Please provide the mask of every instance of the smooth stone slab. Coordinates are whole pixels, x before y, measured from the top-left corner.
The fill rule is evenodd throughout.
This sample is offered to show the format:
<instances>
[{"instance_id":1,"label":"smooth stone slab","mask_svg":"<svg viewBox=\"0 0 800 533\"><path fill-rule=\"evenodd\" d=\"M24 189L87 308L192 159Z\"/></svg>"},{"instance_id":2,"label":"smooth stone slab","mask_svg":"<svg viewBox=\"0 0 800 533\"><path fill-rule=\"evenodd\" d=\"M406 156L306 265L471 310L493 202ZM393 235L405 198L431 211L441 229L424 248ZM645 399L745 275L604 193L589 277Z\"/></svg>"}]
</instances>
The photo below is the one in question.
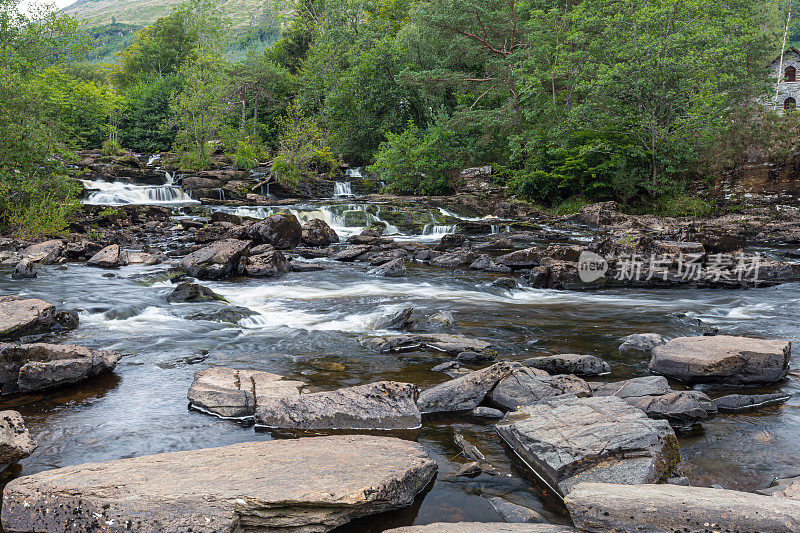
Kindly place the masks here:
<instances>
[{"instance_id":1,"label":"smooth stone slab","mask_svg":"<svg viewBox=\"0 0 800 533\"><path fill-rule=\"evenodd\" d=\"M575 486L565 499L565 503L576 526L587 531L630 531L655 533L727 531L741 533L787 533L800 531L800 502L786 498L775 498L748 493L721 489L692 487L673 485L618 485L602 483L582 483Z\"/></svg>"},{"instance_id":2,"label":"smooth stone slab","mask_svg":"<svg viewBox=\"0 0 800 533\"><path fill-rule=\"evenodd\" d=\"M37 299L23 299L16 296L1 296L0 301L0 339L16 339L23 336L47 332L56 324L57 315L55 306L45 301Z\"/></svg>"},{"instance_id":3,"label":"smooth stone slab","mask_svg":"<svg viewBox=\"0 0 800 533\"><path fill-rule=\"evenodd\" d=\"M557 354L559 355L531 358L523 361L523 365L546 371L551 374L572 374L584 376L595 376L610 373L611 370L609 364L596 356L576 354Z\"/></svg>"},{"instance_id":4,"label":"smooth stone slab","mask_svg":"<svg viewBox=\"0 0 800 533\"><path fill-rule=\"evenodd\" d=\"M741 337L718 335L719 336L682 337L674 339L663 345L654 347L649 367L651 372L691 383L712 383L719 382L730 384L770 383L783 379L787 373L791 348L791 342L783 340L766 340Z\"/></svg>"},{"instance_id":5,"label":"smooth stone slab","mask_svg":"<svg viewBox=\"0 0 800 533\"><path fill-rule=\"evenodd\" d=\"M388 530L384 533L573 533L578 530L568 526L564 526L547 524L517 524L497 522L488 523L478 522L460 522L458 523L436 523L427 525L402 527Z\"/></svg>"},{"instance_id":6,"label":"smooth stone slab","mask_svg":"<svg viewBox=\"0 0 800 533\"><path fill-rule=\"evenodd\" d=\"M486 498L497 513L508 523L547 523L542 515L532 509L508 501L502 498L496 497L488 497Z\"/></svg>"},{"instance_id":7,"label":"smooth stone slab","mask_svg":"<svg viewBox=\"0 0 800 533\"><path fill-rule=\"evenodd\" d=\"M456 355L464 351L485 352L491 349L491 344L485 341L464 337L459 335L439 334L399 334L391 335L367 337L361 341L364 346L382 353L398 352L424 348Z\"/></svg>"},{"instance_id":8,"label":"smooth stone slab","mask_svg":"<svg viewBox=\"0 0 800 533\"><path fill-rule=\"evenodd\" d=\"M479 406L497 383L512 372L514 367L510 363L502 362L448 381L421 392L418 402L420 412L424 414L441 413L453 413L472 410Z\"/></svg>"},{"instance_id":9,"label":"smooth stone slab","mask_svg":"<svg viewBox=\"0 0 800 533\"><path fill-rule=\"evenodd\" d=\"M421 416L416 403L419 393L416 385L387 381L374 383L330 391L259 400L255 419L257 425L270 428L302 430L313 429L366 429L399 430L420 428Z\"/></svg>"},{"instance_id":10,"label":"smooth stone slab","mask_svg":"<svg viewBox=\"0 0 800 533\"><path fill-rule=\"evenodd\" d=\"M363 516L408 506L433 478L438 466L417 443L386 437L354 436L333 436L245 443L225 447L161 454L107 462L64 467L16 479L6 486L3 493L2 524L7 532L106 531L136 531L140 533L210 533L252 531L289 531L324 532Z\"/></svg>"},{"instance_id":11,"label":"smooth stone slab","mask_svg":"<svg viewBox=\"0 0 800 533\"><path fill-rule=\"evenodd\" d=\"M566 396L541 401L509 414L496 425L496 430L506 443L551 490L558 494L567 494L575 484L584 481L597 481L636 484L661 481L673 473L680 460L680 452L674 432L666 421L649 419L644 412L630 405L624 400L613 396L581 398Z\"/></svg>"},{"instance_id":12,"label":"smooth stone slab","mask_svg":"<svg viewBox=\"0 0 800 533\"><path fill-rule=\"evenodd\" d=\"M719 411L732 412L752 410L779 404L791 398L791 394L777 393L771 394L745 395L736 394L716 398L714 401Z\"/></svg>"}]
</instances>

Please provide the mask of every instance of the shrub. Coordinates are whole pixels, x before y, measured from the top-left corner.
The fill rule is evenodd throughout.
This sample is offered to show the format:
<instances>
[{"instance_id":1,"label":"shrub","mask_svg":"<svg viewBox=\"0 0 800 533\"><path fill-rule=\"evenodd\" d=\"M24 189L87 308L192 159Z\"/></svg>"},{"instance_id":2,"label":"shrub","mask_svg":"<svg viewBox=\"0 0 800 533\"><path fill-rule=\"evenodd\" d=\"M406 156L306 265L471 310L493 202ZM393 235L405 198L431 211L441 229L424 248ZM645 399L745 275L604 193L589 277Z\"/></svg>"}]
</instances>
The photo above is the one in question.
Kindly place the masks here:
<instances>
[{"instance_id":1,"label":"shrub","mask_svg":"<svg viewBox=\"0 0 800 533\"><path fill-rule=\"evenodd\" d=\"M77 182L64 176L55 176L45 177L38 175L11 174L0 177L0 228L20 237L35 237L43 235L55 235L63 233L68 225L68 218L75 214L79 208L77 198L80 188Z\"/></svg>"},{"instance_id":2,"label":"shrub","mask_svg":"<svg viewBox=\"0 0 800 533\"><path fill-rule=\"evenodd\" d=\"M283 182L294 183L300 180L303 175L313 172L331 175L341 164L341 159L328 145L323 131L314 119L305 115L303 111L295 105L290 105L286 116L278 120L279 132L279 148L271 170L278 180Z\"/></svg>"}]
</instances>

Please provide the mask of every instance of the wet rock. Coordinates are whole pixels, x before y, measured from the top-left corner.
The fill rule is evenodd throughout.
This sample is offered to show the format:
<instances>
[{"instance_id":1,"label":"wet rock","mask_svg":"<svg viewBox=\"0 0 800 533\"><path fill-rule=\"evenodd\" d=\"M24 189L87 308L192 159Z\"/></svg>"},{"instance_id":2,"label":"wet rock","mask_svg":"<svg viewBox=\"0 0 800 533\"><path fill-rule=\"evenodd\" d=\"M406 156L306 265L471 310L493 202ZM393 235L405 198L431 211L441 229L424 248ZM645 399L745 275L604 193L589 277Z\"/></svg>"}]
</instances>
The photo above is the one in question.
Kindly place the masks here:
<instances>
[{"instance_id":1,"label":"wet rock","mask_svg":"<svg viewBox=\"0 0 800 533\"><path fill-rule=\"evenodd\" d=\"M456 335L440 334L398 334L394 335L367 337L361 341L364 346L382 353L398 352L426 348L455 355L464 351L488 352L491 348L491 344L485 341Z\"/></svg>"},{"instance_id":2,"label":"wet rock","mask_svg":"<svg viewBox=\"0 0 800 533\"><path fill-rule=\"evenodd\" d=\"M150 266L158 264L162 262L163 257L158 254L154 254L145 252L128 252L128 264L142 264Z\"/></svg>"},{"instance_id":3,"label":"wet rock","mask_svg":"<svg viewBox=\"0 0 800 533\"><path fill-rule=\"evenodd\" d=\"M744 395L737 394L729 395L714 399L714 401L719 411L731 412L753 410L782 403L791 398L791 394L776 393L772 394Z\"/></svg>"},{"instance_id":4,"label":"wet rock","mask_svg":"<svg viewBox=\"0 0 800 533\"><path fill-rule=\"evenodd\" d=\"M712 417L717 413L717 405L703 393L695 391L673 391L666 394L655 396L643 396L626 398L627 402L645 412L650 418L668 420L672 425L681 426L689 426Z\"/></svg>"},{"instance_id":5,"label":"wet rock","mask_svg":"<svg viewBox=\"0 0 800 533\"><path fill-rule=\"evenodd\" d=\"M371 251L371 246L365 245L358 245L356 246L349 246L340 251L332 256L331 258L336 261L347 262L354 262Z\"/></svg>"},{"instance_id":6,"label":"wet rock","mask_svg":"<svg viewBox=\"0 0 800 533\"><path fill-rule=\"evenodd\" d=\"M312 219L302 226L301 242L305 245L318 247L327 246L334 243L338 243L340 239L336 232L325 222L319 219Z\"/></svg>"},{"instance_id":7,"label":"wet rock","mask_svg":"<svg viewBox=\"0 0 800 533\"><path fill-rule=\"evenodd\" d=\"M270 244L277 250L289 250L295 248L300 244L302 236L302 228L297 219L294 215L285 213L279 213L267 217L253 224L246 229L245 233L246 237L258 244Z\"/></svg>"},{"instance_id":8,"label":"wet rock","mask_svg":"<svg viewBox=\"0 0 800 533\"><path fill-rule=\"evenodd\" d=\"M411 317L414 309L409 307L404 309L387 319L382 320L377 323L375 327L377 329L405 329L410 327L413 323Z\"/></svg>"},{"instance_id":9,"label":"wet rock","mask_svg":"<svg viewBox=\"0 0 800 533\"><path fill-rule=\"evenodd\" d=\"M567 375L559 375L551 376L547 381L550 385L558 390L563 394L568 394L580 397L588 397L592 395L591 389L586 381L574 375L569 374Z\"/></svg>"},{"instance_id":10,"label":"wet rock","mask_svg":"<svg viewBox=\"0 0 800 533\"><path fill-rule=\"evenodd\" d=\"M545 524L520 524L473 522L460 522L458 523L436 523L418 526L409 526L388 530L384 533L573 533L578 531L568 526Z\"/></svg>"},{"instance_id":11,"label":"wet rock","mask_svg":"<svg viewBox=\"0 0 800 533\"><path fill-rule=\"evenodd\" d=\"M3 395L44 390L81 382L98 375L112 372L121 357L119 353L106 350L93 350L81 346L46 344L42 343L21 345L0 343L0 388Z\"/></svg>"},{"instance_id":12,"label":"wet rock","mask_svg":"<svg viewBox=\"0 0 800 533\"><path fill-rule=\"evenodd\" d=\"M186 273L199 279L220 279L241 273L241 264L249 249L251 244L247 241L232 239L226 239L202 248L186 256L181 262L181 266Z\"/></svg>"},{"instance_id":13,"label":"wet rock","mask_svg":"<svg viewBox=\"0 0 800 533\"><path fill-rule=\"evenodd\" d=\"M178 284L172 292L167 297L167 301L171 303L188 303L208 301L224 301L224 298L207 287L194 283L184 282Z\"/></svg>"},{"instance_id":14,"label":"wet rock","mask_svg":"<svg viewBox=\"0 0 800 533\"><path fill-rule=\"evenodd\" d=\"M246 258L244 262L244 272L247 276L256 277L271 277L290 272L292 268L291 265L284 255L279 250L273 250L257 255L251 255Z\"/></svg>"},{"instance_id":15,"label":"wet rock","mask_svg":"<svg viewBox=\"0 0 800 533\"><path fill-rule=\"evenodd\" d=\"M188 320L201 320L228 323L237 323L244 319L256 314L255 312L245 307L237 306L222 306L221 308L190 314L184 317Z\"/></svg>"},{"instance_id":16,"label":"wet rock","mask_svg":"<svg viewBox=\"0 0 800 533\"><path fill-rule=\"evenodd\" d=\"M531 358L522 362L526 366L543 370L551 374L573 374L587 376L595 376L609 373L611 369L608 363L597 357L590 355L568 354L560 354L551 356Z\"/></svg>"},{"instance_id":17,"label":"wet rock","mask_svg":"<svg viewBox=\"0 0 800 533\"><path fill-rule=\"evenodd\" d=\"M529 508L515 504L499 497L487 497L487 499L497 513L508 523L545 523L546 519L539 513Z\"/></svg>"},{"instance_id":18,"label":"wet rock","mask_svg":"<svg viewBox=\"0 0 800 533\"><path fill-rule=\"evenodd\" d=\"M128 263L128 255L118 244L112 244L104 248L91 257L87 262L87 265L103 268L115 268L129 264Z\"/></svg>"},{"instance_id":19,"label":"wet rock","mask_svg":"<svg viewBox=\"0 0 800 533\"><path fill-rule=\"evenodd\" d=\"M23 418L18 412L10 410L0 411L0 464L8 464L15 463L27 457L36 449L37 445L30 435L24 424Z\"/></svg>"},{"instance_id":20,"label":"wet rock","mask_svg":"<svg viewBox=\"0 0 800 533\"><path fill-rule=\"evenodd\" d=\"M26 279L35 278L37 275L37 273L32 262L27 259L22 259L15 267L12 273L12 279Z\"/></svg>"},{"instance_id":21,"label":"wet rock","mask_svg":"<svg viewBox=\"0 0 800 533\"><path fill-rule=\"evenodd\" d=\"M509 253L496 258L495 262L500 265L503 265L515 270L532 268L540 265L542 257L542 251L538 248L527 248L529 249L520 250Z\"/></svg>"},{"instance_id":22,"label":"wet rock","mask_svg":"<svg viewBox=\"0 0 800 533\"><path fill-rule=\"evenodd\" d=\"M774 478L769 487L764 489L760 489L755 491L757 494L779 498L789 498L800 501L800 476L791 476L793 477Z\"/></svg>"},{"instance_id":23,"label":"wet rock","mask_svg":"<svg viewBox=\"0 0 800 533\"><path fill-rule=\"evenodd\" d=\"M504 289L511 290L517 287L517 281L512 278L499 278L492 283L492 286L495 287Z\"/></svg>"},{"instance_id":24,"label":"wet rock","mask_svg":"<svg viewBox=\"0 0 800 533\"><path fill-rule=\"evenodd\" d=\"M592 390L594 396L616 396L622 398L663 395L671 392L667 379L662 376L646 376L610 383L604 383L594 382L590 383Z\"/></svg>"},{"instance_id":25,"label":"wet rock","mask_svg":"<svg viewBox=\"0 0 800 533\"><path fill-rule=\"evenodd\" d=\"M261 402L286 396L298 396L305 384L298 381L284 380L282 376L266 372L239 370L223 367L212 367L196 372L193 382L188 391L187 397L192 407L225 418L241 418L253 416Z\"/></svg>"},{"instance_id":26,"label":"wet rock","mask_svg":"<svg viewBox=\"0 0 800 533\"><path fill-rule=\"evenodd\" d=\"M483 352L465 351L460 353L456 356L456 360L461 363L474 364L495 360L495 354L488 352Z\"/></svg>"},{"instance_id":27,"label":"wet rock","mask_svg":"<svg viewBox=\"0 0 800 533\"><path fill-rule=\"evenodd\" d=\"M348 243L358 245L374 245L389 244L393 242L393 239L385 237L382 235L381 231L373 229L365 229L359 234L350 236L347 240Z\"/></svg>"},{"instance_id":28,"label":"wet rock","mask_svg":"<svg viewBox=\"0 0 800 533\"><path fill-rule=\"evenodd\" d=\"M467 440L466 440L462 434L455 432L454 435L454 441L461 450L463 455L468 458L480 462L485 462L487 457L475 446Z\"/></svg>"},{"instance_id":29,"label":"wet rock","mask_svg":"<svg viewBox=\"0 0 800 533\"><path fill-rule=\"evenodd\" d=\"M428 325L438 328L449 328L455 325L455 319L452 313L446 310L442 310L433 315L429 317L427 321Z\"/></svg>"},{"instance_id":30,"label":"wet rock","mask_svg":"<svg viewBox=\"0 0 800 533\"><path fill-rule=\"evenodd\" d=\"M465 464L461 467L455 472L454 477L475 477L480 475L484 472L477 462L472 462Z\"/></svg>"},{"instance_id":31,"label":"wet rock","mask_svg":"<svg viewBox=\"0 0 800 533\"><path fill-rule=\"evenodd\" d=\"M408 506L431 481L437 470L436 464L417 443L393 438L350 435L243 443L231 446L162 454L55 469L16 479L4 488L2 514L2 526L9 532L48 531L108 531L111 523L116 529L166 533L186 532L213 533L243 531L329 531L356 518Z\"/></svg>"},{"instance_id":32,"label":"wet rock","mask_svg":"<svg viewBox=\"0 0 800 533\"><path fill-rule=\"evenodd\" d=\"M226 222L237 226L243 224L243 219L239 216L232 213L228 213L223 211L216 211L211 214L209 220L211 223L222 222Z\"/></svg>"},{"instance_id":33,"label":"wet rock","mask_svg":"<svg viewBox=\"0 0 800 533\"><path fill-rule=\"evenodd\" d=\"M488 242L482 243L474 245L473 249L480 252L491 251L514 250L514 243L512 240L505 238L499 238Z\"/></svg>"},{"instance_id":34,"label":"wet rock","mask_svg":"<svg viewBox=\"0 0 800 533\"><path fill-rule=\"evenodd\" d=\"M546 372L515 365L513 372L499 381L497 385L491 392L489 398L493 404L497 405L507 410L515 410L523 406L528 405L563 394L562 390L555 387L549 381L550 377Z\"/></svg>"},{"instance_id":35,"label":"wet rock","mask_svg":"<svg viewBox=\"0 0 800 533\"><path fill-rule=\"evenodd\" d=\"M62 257L65 251L64 241L59 239L47 241L29 246L24 251L25 258L32 263L37 263L47 265L55 263Z\"/></svg>"},{"instance_id":36,"label":"wet rock","mask_svg":"<svg viewBox=\"0 0 800 533\"><path fill-rule=\"evenodd\" d=\"M401 258L398 258L385 263L369 271L369 274L386 277L406 277L406 267L405 260Z\"/></svg>"},{"instance_id":37,"label":"wet rock","mask_svg":"<svg viewBox=\"0 0 800 533\"><path fill-rule=\"evenodd\" d=\"M256 425L272 428L300 430L319 429L370 429L393 430L418 428L422 422L416 403L419 393L416 385L387 381L339 389L334 391L314 393L291 397L275 398L259 403L256 413Z\"/></svg>"},{"instance_id":38,"label":"wet rock","mask_svg":"<svg viewBox=\"0 0 800 533\"><path fill-rule=\"evenodd\" d=\"M66 312L58 312L53 304L37 299L23 299L16 296L0 296L0 340L13 340L24 336L44 333L58 329L74 329L77 325L77 315Z\"/></svg>"},{"instance_id":39,"label":"wet rock","mask_svg":"<svg viewBox=\"0 0 800 533\"><path fill-rule=\"evenodd\" d=\"M665 344L666 342L661 335L654 333L646 333L642 334L633 334L625 337L623 342L619 347L619 353L626 355L630 355L649 354L654 347Z\"/></svg>"},{"instance_id":40,"label":"wet rock","mask_svg":"<svg viewBox=\"0 0 800 533\"><path fill-rule=\"evenodd\" d=\"M729 490L671 485L617 485L605 483L579 483L565 499L565 503L576 526L591 531L640 531L661 532L685 531L694 532L720 531L788 533L800 530L800 502Z\"/></svg>"},{"instance_id":41,"label":"wet rock","mask_svg":"<svg viewBox=\"0 0 800 533\"><path fill-rule=\"evenodd\" d=\"M666 421L649 419L642 411L615 397L602 397L580 398L567 396L544 400L507 415L495 428L503 439L536 473L551 489L561 494L568 494L574 485L583 481L613 482L630 484L656 483L672 475L680 460L680 453L674 432Z\"/></svg>"},{"instance_id":42,"label":"wet rock","mask_svg":"<svg viewBox=\"0 0 800 533\"><path fill-rule=\"evenodd\" d=\"M321 271L326 269L322 264L306 262L295 260L291 261L291 271L300 273L304 272L308 272Z\"/></svg>"},{"instance_id":43,"label":"wet rock","mask_svg":"<svg viewBox=\"0 0 800 533\"><path fill-rule=\"evenodd\" d=\"M482 406L474 408L471 415L477 418L494 419L499 419L503 417L504 413L500 410L488 407Z\"/></svg>"},{"instance_id":44,"label":"wet rock","mask_svg":"<svg viewBox=\"0 0 800 533\"><path fill-rule=\"evenodd\" d=\"M430 264L437 267L450 268L466 267L472 264L476 257L473 252L466 250L461 250L452 252L445 253L436 257L431 260Z\"/></svg>"},{"instance_id":45,"label":"wet rock","mask_svg":"<svg viewBox=\"0 0 800 533\"><path fill-rule=\"evenodd\" d=\"M581 208L574 218L581 223L599 226L606 226L618 224L625 222L629 218L620 213L617 202L610 201L592 204Z\"/></svg>"},{"instance_id":46,"label":"wet rock","mask_svg":"<svg viewBox=\"0 0 800 533\"><path fill-rule=\"evenodd\" d=\"M463 246L467 242L467 237L462 234L446 234L441 238L440 242L436 244L433 249L436 251L450 251Z\"/></svg>"},{"instance_id":47,"label":"wet rock","mask_svg":"<svg viewBox=\"0 0 800 533\"><path fill-rule=\"evenodd\" d=\"M439 413L454 413L472 410L483 402L487 395L499 381L511 373L513 367L508 363L498 363L489 367L443 383L421 392L418 402L419 411L424 414Z\"/></svg>"},{"instance_id":48,"label":"wet rock","mask_svg":"<svg viewBox=\"0 0 800 533\"><path fill-rule=\"evenodd\" d=\"M653 348L649 368L652 372L691 383L723 382L729 384L771 383L784 378L787 372L791 348L791 343L783 340L767 340L718 335L709 337L683 337L674 339L663 345Z\"/></svg>"}]
</instances>

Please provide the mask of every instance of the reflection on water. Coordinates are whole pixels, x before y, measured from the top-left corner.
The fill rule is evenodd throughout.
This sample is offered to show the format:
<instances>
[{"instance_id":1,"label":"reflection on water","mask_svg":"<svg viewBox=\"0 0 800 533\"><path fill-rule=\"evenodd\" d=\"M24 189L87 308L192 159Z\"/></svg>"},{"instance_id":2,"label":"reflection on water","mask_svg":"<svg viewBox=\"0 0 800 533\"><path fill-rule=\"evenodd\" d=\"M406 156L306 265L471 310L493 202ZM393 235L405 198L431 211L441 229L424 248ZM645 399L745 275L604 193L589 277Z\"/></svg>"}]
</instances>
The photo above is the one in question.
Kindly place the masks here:
<instances>
[{"instance_id":1,"label":"reflection on water","mask_svg":"<svg viewBox=\"0 0 800 533\"><path fill-rule=\"evenodd\" d=\"M149 270L140 266L123 267L114 278L103 278L104 271L70 263L64 271L46 266L37 279L13 282L8 271L0 271L0 294L18 293L28 297L40 297L63 308L80 310L81 324L77 330L52 337L54 341L114 349L126 353L115 374L80 386L4 402L3 408L20 409L40 447L23 464L23 474L67 465L273 438L271 434L187 410L186 393L195 371L211 364L263 370L306 381L319 391L383 379L407 381L426 388L447 378L428 369L447 358L435 353L377 354L360 346L359 337L373 330L379 319L410 306L420 318L448 309L456 316L455 332L494 342L502 359L516 360L540 354L571 352L597 354L612 363L611 380L647 374L647 359L622 357L617 349L621 335L654 331L669 337L698 334L698 327L680 316L696 317L719 328L722 333L799 339L800 326L796 318L800 294L800 284L744 291L710 290L618 290L590 293L526 289L508 291L490 286L494 278L483 273L446 271L415 265L404 280L378 279L367 275L368 266L326 262L326 271L292 274L282 278L207 283L233 304L249 308L256 314L235 324L186 318L219 307L224 303L169 304L170 283L141 286L131 277ZM483 496L499 494L514 502L534 508L554 521L565 520L512 465L492 426L458 421L431 420L424 423L418 440L440 465L439 475L428 493L411 508L360 522L350 530L377 531L390 526L438 521L500 520ZM745 415L722 415L706 423L701 433L681 437L687 472L693 483L749 490L766 485L773 476L788 474L800 461L798 399L791 399L788 404ZM451 477L464 461L452 440L453 426L481 449L500 472L471 479ZM798 392L795 378L777 386L756 390ZM318 360L342 362L345 372L321 370Z\"/></svg>"}]
</instances>

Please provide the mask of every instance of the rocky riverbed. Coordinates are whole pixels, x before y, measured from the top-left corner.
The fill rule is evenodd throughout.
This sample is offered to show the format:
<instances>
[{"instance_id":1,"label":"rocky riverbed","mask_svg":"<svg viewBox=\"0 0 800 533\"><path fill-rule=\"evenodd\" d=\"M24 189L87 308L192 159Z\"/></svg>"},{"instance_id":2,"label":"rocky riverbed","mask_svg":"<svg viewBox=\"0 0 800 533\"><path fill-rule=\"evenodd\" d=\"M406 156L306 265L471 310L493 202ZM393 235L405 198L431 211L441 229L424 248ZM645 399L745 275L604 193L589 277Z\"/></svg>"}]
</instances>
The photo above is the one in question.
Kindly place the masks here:
<instances>
[{"instance_id":1,"label":"rocky riverbed","mask_svg":"<svg viewBox=\"0 0 800 533\"><path fill-rule=\"evenodd\" d=\"M625 216L611 203L589 206L573 217L553 217L506 198L486 180L487 169L468 170L464 192L448 198L404 199L376 195L380 185L363 177L349 186L321 181L291 192L263 182L258 173L227 170L180 176L151 158L111 162L87 153L77 168L88 189L82 214L67 237L30 242L4 238L0 245L0 363L3 455L8 463L2 513L7 531L87 529L161 531L305 530L378 531L413 525L408 531L557 531L679 527L663 520L690 501L696 512L680 523L690 531L704 531L698 516L739 531L796 531L800 513L794 481L800 459L795 345L798 339L800 214L788 207L759 208L735 217L701 220ZM752 513L778 498L771 517Z\"/></svg>"}]
</instances>

